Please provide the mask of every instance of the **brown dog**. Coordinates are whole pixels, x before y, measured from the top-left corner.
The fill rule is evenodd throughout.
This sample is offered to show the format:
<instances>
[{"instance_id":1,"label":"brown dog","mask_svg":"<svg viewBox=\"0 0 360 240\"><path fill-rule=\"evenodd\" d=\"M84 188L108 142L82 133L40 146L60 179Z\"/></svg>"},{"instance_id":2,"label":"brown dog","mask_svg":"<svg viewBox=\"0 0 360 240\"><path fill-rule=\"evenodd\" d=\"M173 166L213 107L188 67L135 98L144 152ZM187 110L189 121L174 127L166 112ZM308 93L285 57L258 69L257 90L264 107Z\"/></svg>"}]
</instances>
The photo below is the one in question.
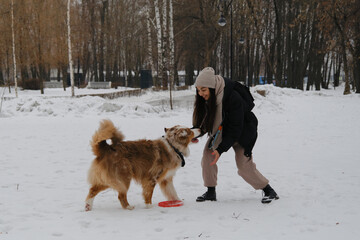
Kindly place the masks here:
<instances>
[{"instance_id":1,"label":"brown dog","mask_svg":"<svg viewBox=\"0 0 360 240\"><path fill-rule=\"evenodd\" d=\"M152 204L152 196L155 185L159 183L162 192L168 200L179 200L173 184L173 177L177 169L184 164L183 155L188 157L189 151L188 146L192 139L200 135L199 129L193 129L177 126L165 130L165 136L159 139L155 140L124 141L124 137L122 133L118 131L110 120L103 120L98 130L93 136L91 144L93 152L96 157L93 162L89 171L88 180L91 186L86 201L85 211L90 211L93 205L93 201L95 197L99 192L109 188L118 191L118 198L121 204L124 209L134 209L129 204L127 200L127 192L132 178L143 186L143 197L147 206Z\"/></svg>"}]
</instances>

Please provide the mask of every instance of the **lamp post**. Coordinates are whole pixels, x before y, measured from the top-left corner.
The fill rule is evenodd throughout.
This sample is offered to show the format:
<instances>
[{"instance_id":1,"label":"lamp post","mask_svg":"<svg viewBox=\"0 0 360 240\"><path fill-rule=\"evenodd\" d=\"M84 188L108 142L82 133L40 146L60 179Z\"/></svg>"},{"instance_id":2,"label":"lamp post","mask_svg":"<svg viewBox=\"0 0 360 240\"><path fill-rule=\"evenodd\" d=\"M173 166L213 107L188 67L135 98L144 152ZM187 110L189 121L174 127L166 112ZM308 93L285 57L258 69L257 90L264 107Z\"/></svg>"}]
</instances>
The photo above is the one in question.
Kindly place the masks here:
<instances>
[{"instance_id":1,"label":"lamp post","mask_svg":"<svg viewBox=\"0 0 360 240\"><path fill-rule=\"evenodd\" d=\"M223 14L221 14L220 19L218 21L219 26L221 26L222 27L226 25L226 20Z\"/></svg>"},{"instance_id":2,"label":"lamp post","mask_svg":"<svg viewBox=\"0 0 360 240\"><path fill-rule=\"evenodd\" d=\"M230 77L233 81L233 25L233 19L232 14L233 16L232 5L232 0L220 0L220 4L224 1L223 11L224 9L227 10L230 6ZM222 12L220 18L218 21L219 26L224 27L226 24L226 20ZM228 5L226 6L225 6L227 1L229 1Z\"/></svg>"},{"instance_id":3,"label":"lamp post","mask_svg":"<svg viewBox=\"0 0 360 240\"><path fill-rule=\"evenodd\" d=\"M240 37L239 42L241 45L244 44L245 40L243 37Z\"/></svg>"},{"instance_id":4,"label":"lamp post","mask_svg":"<svg viewBox=\"0 0 360 240\"><path fill-rule=\"evenodd\" d=\"M236 79L241 82L247 86L249 85L246 82L246 75L244 75L245 70L245 66L244 53L244 46L245 40L243 36L241 35L240 34L239 43L239 57L238 62L239 60L238 68L238 73L239 79Z\"/></svg>"}]
</instances>

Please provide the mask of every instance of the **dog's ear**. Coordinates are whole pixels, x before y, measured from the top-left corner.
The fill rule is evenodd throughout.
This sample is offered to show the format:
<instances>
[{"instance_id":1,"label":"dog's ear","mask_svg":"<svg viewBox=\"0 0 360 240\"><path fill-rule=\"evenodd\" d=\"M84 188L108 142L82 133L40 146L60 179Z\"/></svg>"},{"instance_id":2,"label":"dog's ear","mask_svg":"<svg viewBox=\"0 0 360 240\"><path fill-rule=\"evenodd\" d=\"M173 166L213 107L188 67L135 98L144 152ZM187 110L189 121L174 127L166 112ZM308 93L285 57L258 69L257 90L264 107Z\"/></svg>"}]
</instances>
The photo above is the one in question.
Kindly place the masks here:
<instances>
[{"instance_id":1,"label":"dog's ear","mask_svg":"<svg viewBox=\"0 0 360 240\"><path fill-rule=\"evenodd\" d=\"M164 128L165 133L169 130L166 128Z\"/></svg>"}]
</instances>

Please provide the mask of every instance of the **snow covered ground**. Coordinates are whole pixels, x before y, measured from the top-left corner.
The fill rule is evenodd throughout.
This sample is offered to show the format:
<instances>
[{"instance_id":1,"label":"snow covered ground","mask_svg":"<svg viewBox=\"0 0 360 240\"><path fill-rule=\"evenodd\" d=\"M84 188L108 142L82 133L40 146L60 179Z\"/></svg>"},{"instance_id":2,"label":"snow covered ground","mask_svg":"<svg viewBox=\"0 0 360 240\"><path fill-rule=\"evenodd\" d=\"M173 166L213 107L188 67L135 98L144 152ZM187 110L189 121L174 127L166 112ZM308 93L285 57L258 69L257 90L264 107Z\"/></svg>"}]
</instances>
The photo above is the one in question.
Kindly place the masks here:
<instances>
[{"instance_id":1,"label":"snow covered ground","mask_svg":"<svg viewBox=\"0 0 360 240\"><path fill-rule=\"evenodd\" d=\"M178 195L184 200L184 206L176 208L159 208L156 203L165 200L157 186L153 197L154 207L146 209L142 199L140 186L133 182L129 192L129 203L136 206L134 210L128 211L121 208L115 191L109 190L99 194L95 200L93 211L84 212L84 201L88 191L87 172L93 157L89 142L101 119L111 119L129 140L144 138L153 139L163 136L163 128L178 124L191 126L192 108L195 89L175 92L175 109L170 111L167 92L149 92L139 97L128 97L109 100L97 97L70 98L70 88L65 92L52 89L45 89L45 96L40 96L38 91L20 91L17 100L6 91L0 116L0 239L95 239L297 239L358 239L360 232L358 220L360 216L358 200L360 196L360 150L359 146L360 132L360 95L342 96L343 89L305 92L266 85L254 87L250 90L263 89L267 92L266 98L254 93L256 103L255 112L259 120L259 137L254 149L254 159L259 170L268 178L281 199L266 206L260 203L262 192L254 190L237 175L233 150L224 153L219 160L219 179L217 188L218 202L195 203L196 197L205 191L202 182L200 162L205 136L198 143L190 146L191 154L186 160L186 166L178 171L174 180ZM76 89L75 94L90 93L86 90Z\"/></svg>"}]
</instances>

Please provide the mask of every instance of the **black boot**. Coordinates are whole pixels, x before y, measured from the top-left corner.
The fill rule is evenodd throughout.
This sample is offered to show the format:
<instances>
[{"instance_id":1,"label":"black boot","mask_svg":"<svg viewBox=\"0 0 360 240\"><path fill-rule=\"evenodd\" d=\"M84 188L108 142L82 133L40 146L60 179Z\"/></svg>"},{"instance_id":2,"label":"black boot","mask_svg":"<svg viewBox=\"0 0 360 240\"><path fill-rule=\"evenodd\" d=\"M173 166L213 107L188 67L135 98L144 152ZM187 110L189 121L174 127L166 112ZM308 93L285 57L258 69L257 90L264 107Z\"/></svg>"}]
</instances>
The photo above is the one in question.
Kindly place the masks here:
<instances>
[{"instance_id":1,"label":"black boot","mask_svg":"<svg viewBox=\"0 0 360 240\"><path fill-rule=\"evenodd\" d=\"M201 196L197 197L196 201L198 202L211 201L216 201L216 194L215 187L208 187L208 191L206 192Z\"/></svg>"},{"instance_id":2,"label":"black boot","mask_svg":"<svg viewBox=\"0 0 360 240\"><path fill-rule=\"evenodd\" d=\"M262 203L266 204L272 202L272 200L276 200L280 198L279 197L273 188L268 184L263 190L264 194L264 196L261 201Z\"/></svg>"}]
</instances>

